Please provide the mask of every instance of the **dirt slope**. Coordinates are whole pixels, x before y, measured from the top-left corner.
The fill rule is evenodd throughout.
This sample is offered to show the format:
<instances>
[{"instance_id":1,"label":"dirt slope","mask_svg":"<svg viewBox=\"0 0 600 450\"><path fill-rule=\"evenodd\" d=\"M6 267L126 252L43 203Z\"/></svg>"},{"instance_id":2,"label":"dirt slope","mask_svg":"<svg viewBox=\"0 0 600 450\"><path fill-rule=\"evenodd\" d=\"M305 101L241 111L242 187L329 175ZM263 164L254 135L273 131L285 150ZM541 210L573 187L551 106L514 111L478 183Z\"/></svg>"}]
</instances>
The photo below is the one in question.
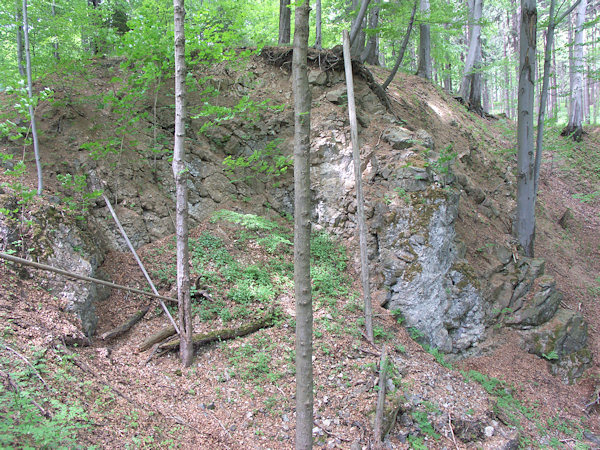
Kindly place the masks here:
<instances>
[{"instance_id":1,"label":"dirt slope","mask_svg":"<svg viewBox=\"0 0 600 450\"><path fill-rule=\"evenodd\" d=\"M386 309L376 308L377 348L370 347L360 334L361 316L356 283L330 295L316 295L315 374L315 433L317 445L332 448L369 447L372 443L372 422L381 345L388 345L394 365L392 393L387 407L398 414L387 445L393 448L513 448L517 445L573 448L582 442L593 448L600 446L593 434L600 434L598 410L586 414L581 408L591 400L599 382L600 318L597 313L600 266L600 202L597 197L584 204L572 195L597 191L597 178L584 178L557 154L543 166L539 206L536 256L547 259L547 271L555 277L566 307L581 312L589 324L589 343L595 362L578 384L568 387L549 374L546 361L521 350L519 333L509 329L491 330L489 337L473 355L449 365L440 354L426 352ZM65 312L65 302L40 289L40 272L23 273L13 266L0 264L0 324L3 330L1 375L27 366L11 349L16 350L36 366L50 386L48 394L37 394L43 408L51 408L48 398L56 398L66 405L83 407L80 425L87 426L74 438L80 445L113 448L136 446L154 448L292 448L294 436L293 362L293 292L289 284L290 253L280 250L280 265L288 265L288 272L275 272L273 302L283 310L278 325L229 343L211 344L199 350L193 368L182 370L174 353L149 359L150 354L137 352L138 343L166 324L165 316L155 309L125 336L106 343L95 338L89 347L62 346L64 336L79 336L71 316ZM462 194L457 231L466 246L468 260L476 267L481 248L491 241L512 245L511 218L516 188L511 123L475 117L439 89L416 77L400 73L388 91L395 112L411 130L427 129L440 149L452 143L458 154L455 173L467 177L487 199L478 203L474 194ZM64 116L42 117L43 155L51 173L48 186L58 186L54 177L65 160L89 164L87 153L74 153L87 133L99 133L111 128L111 111L97 110L89 102L74 103L76 107L65 107ZM273 256L260 242L267 235L255 235L240 225L206 219L199 223L192 236L201 243L207 232L221 243L210 251L220 250L246 265L270 266ZM252 63L268 81L258 85L251 95L287 105L284 112L271 114L270 119L290 116L290 85L288 73L256 59ZM98 305L99 335L122 322L150 300L115 290L109 299ZM172 237L166 236L140 248L140 254L156 276L165 275L158 287L166 295L172 287ZM239 317L225 320L216 310L240 306L231 297L232 285L222 267L206 265L200 273L215 273L222 288L212 296L225 302L212 307L215 315L196 322L197 331L242 323ZM67 86L56 83L57 96L99 95L111 89L113 63L100 61L89 73L91 82ZM131 255L111 251L103 268L114 282L141 287L145 284ZM118 179L128 169L151 183L154 175L140 164L129 167L124 159L117 168L97 167L98 171ZM262 205L235 199L221 202L220 208L278 216ZM377 148L383 129L366 114L362 138L370 148ZM313 123L320 123L337 107L314 97ZM600 134L591 129L584 145L600 149ZM254 297L246 306L255 315L266 308ZM572 213L567 229L557 224L568 207ZM136 193L123 186L127 202L137 202ZM43 389L32 372L24 383ZM351 258L345 270L356 281ZM290 231L290 223L277 218L279 226ZM167 90L157 101L169 105ZM386 76L382 69L373 69L376 78ZM2 378L4 389L9 390L8 378ZM140 99L151 109L151 98ZM224 104L233 104L233 99L222 98Z\"/></svg>"}]
</instances>

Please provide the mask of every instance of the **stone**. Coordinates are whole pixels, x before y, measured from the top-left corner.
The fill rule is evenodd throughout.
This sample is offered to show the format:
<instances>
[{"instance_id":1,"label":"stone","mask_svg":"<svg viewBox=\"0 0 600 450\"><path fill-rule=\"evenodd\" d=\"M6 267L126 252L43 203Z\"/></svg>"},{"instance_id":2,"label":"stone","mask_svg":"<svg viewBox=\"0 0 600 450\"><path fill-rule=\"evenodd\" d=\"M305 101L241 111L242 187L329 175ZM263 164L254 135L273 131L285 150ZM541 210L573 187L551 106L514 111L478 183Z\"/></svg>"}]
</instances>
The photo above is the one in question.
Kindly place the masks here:
<instances>
[{"instance_id":1,"label":"stone","mask_svg":"<svg viewBox=\"0 0 600 450\"><path fill-rule=\"evenodd\" d=\"M585 369L591 366L592 358L591 352L587 347L587 324L581 315L570 310L560 308L552 319L543 326L535 328L525 335L524 346L527 351L548 360L550 372L559 377L564 383L571 384L581 377Z\"/></svg>"},{"instance_id":2,"label":"stone","mask_svg":"<svg viewBox=\"0 0 600 450\"><path fill-rule=\"evenodd\" d=\"M345 84L327 92L325 98L332 103L337 104L342 104L347 103L347 90Z\"/></svg>"},{"instance_id":3,"label":"stone","mask_svg":"<svg viewBox=\"0 0 600 450\"><path fill-rule=\"evenodd\" d=\"M412 135L408 131L403 128L399 127L395 127L393 128L389 128L385 130L382 136L383 141L387 142L391 145L393 149L397 149L397 150L409 148L414 145L414 141Z\"/></svg>"},{"instance_id":4,"label":"stone","mask_svg":"<svg viewBox=\"0 0 600 450\"><path fill-rule=\"evenodd\" d=\"M493 436L495 431L493 426L486 426L484 429L484 433L486 437L491 437Z\"/></svg>"},{"instance_id":5,"label":"stone","mask_svg":"<svg viewBox=\"0 0 600 450\"><path fill-rule=\"evenodd\" d=\"M416 131L416 138L420 141L423 146L424 147L431 150L435 150L435 147L433 138L426 130L420 129Z\"/></svg>"},{"instance_id":6,"label":"stone","mask_svg":"<svg viewBox=\"0 0 600 450\"><path fill-rule=\"evenodd\" d=\"M309 84L322 86L326 84L327 82L327 73L323 71L317 70L310 70L308 74L308 76Z\"/></svg>"},{"instance_id":7,"label":"stone","mask_svg":"<svg viewBox=\"0 0 600 450\"><path fill-rule=\"evenodd\" d=\"M562 294L555 289L555 284L554 279L550 276L543 276L535 280L534 289L530 290L519 302L522 306L508 316L505 322L508 325L524 328L540 325L546 322L552 318L556 312L562 299Z\"/></svg>"}]
</instances>

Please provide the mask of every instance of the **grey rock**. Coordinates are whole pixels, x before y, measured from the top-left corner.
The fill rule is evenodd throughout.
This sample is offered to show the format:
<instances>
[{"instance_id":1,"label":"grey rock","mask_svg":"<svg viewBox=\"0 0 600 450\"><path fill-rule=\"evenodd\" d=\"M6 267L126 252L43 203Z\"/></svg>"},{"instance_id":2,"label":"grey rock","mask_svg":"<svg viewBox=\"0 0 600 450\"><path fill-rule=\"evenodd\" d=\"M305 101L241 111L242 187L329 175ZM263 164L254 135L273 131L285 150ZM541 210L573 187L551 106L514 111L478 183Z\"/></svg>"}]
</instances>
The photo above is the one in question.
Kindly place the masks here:
<instances>
[{"instance_id":1,"label":"grey rock","mask_svg":"<svg viewBox=\"0 0 600 450\"><path fill-rule=\"evenodd\" d=\"M505 322L508 325L517 326L522 328L540 325L546 322L552 318L556 312L562 299L562 294L555 289L555 283L553 278L549 276L542 276L536 280L536 285L534 289L527 292L518 302L520 308L507 318Z\"/></svg>"},{"instance_id":2,"label":"grey rock","mask_svg":"<svg viewBox=\"0 0 600 450\"><path fill-rule=\"evenodd\" d=\"M553 319L542 326L531 330L525 337L524 346L529 352L548 359L550 372L561 378L563 382L571 384L581 377L585 369L591 366L592 355L587 346L587 324L581 315L572 311L560 308Z\"/></svg>"},{"instance_id":3,"label":"grey rock","mask_svg":"<svg viewBox=\"0 0 600 450\"><path fill-rule=\"evenodd\" d=\"M393 149L404 149L412 147L414 143L413 137L409 131L404 129L400 127L393 127L385 130L382 136L383 140L391 145Z\"/></svg>"},{"instance_id":4,"label":"grey rock","mask_svg":"<svg viewBox=\"0 0 600 450\"><path fill-rule=\"evenodd\" d=\"M327 92L325 98L332 103L337 104L343 104L347 102L347 90L345 84Z\"/></svg>"},{"instance_id":5,"label":"grey rock","mask_svg":"<svg viewBox=\"0 0 600 450\"><path fill-rule=\"evenodd\" d=\"M308 74L308 79L310 84L314 85L318 85L321 86L326 84L327 82L327 73L323 71L317 70L310 70Z\"/></svg>"},{"instance_id":6,"label":"grey rock","mask_svg":"<svg viewBox=\"0 0 600 450\"><path fill-rule=\"evenodd\" d=\"M422 143L423 147L428 148L426 149L434 150L435 148L433 137L425 130L421 129L419 129L416 133L416 138Z\"/></svg>"}]
</instances>

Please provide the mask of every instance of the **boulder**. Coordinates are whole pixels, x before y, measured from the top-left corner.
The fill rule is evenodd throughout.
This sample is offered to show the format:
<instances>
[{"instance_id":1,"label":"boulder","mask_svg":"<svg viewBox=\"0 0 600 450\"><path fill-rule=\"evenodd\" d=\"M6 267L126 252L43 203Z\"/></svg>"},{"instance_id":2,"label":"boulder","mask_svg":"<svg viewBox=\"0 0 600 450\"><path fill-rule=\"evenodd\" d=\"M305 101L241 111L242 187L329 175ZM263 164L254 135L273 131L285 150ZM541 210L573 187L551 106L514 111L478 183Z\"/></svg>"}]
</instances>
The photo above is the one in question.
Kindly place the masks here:
<instances>
[{"instance_id":1,"label":"boulder","mask_svg":"<svg viewBox=\"0 0 600 450\"><path fill-rule=\"evenodd\" d=\"M581 315L573 311L561 308L549 322L528 332L525 338L524 345L527 351L547 359L550 372L560 378L564 383L571 384L581 377L585 369L591 366L592 358L591 352L587 347L587 324Z\"/></svg>"}]
</instances>

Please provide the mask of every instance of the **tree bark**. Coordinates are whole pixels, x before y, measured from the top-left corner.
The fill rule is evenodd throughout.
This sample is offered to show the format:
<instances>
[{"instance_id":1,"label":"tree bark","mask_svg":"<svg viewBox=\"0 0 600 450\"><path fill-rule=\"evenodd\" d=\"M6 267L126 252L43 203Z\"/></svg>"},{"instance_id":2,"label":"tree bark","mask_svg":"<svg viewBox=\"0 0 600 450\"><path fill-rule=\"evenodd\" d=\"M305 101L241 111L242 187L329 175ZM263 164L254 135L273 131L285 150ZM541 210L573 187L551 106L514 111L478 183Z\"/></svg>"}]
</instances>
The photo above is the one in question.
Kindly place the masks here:
<instances>
[{"instance_id":1,"label":"tree bark","mask_svg":"<svg viewBox=\"0 0 600 450\"><path fill-rule=\"evenodd\" d=\"M286 45L290 44L291 34L291 17L290 0L280 0L279 27L279 32L278 45Z\"/></svg>"},{"instance_id":2,"label":"tree bark","mask_svg":"<svg viewBox=\"0 0 600 450\"><path fill-rule=\"evenodd\" d=\"M176 224L177 246L177 279L179 324L181 345L180 346L180 356L183 366L190 367L193 357L192 332L192 321L190 287L188 236L188 196L187 187L188 171L185 164L185 145L186 91L185 81L186 77L184 18L185 17L184 0L174 0L175 52L175 126L173 168L176 188Z\"/></svg>"},{"instance_id":3,"label":"tree bark","mask_svg":"<svg viewBox=\"0 0 600 450\"><path fill-rule=\"evenodd\" d=\"M534 163L533 159L534 145L533 109L534 105L535 81L537 14L536 0L521 0L520 56L519 73L517 141L518 149L517 174L517 205L516 228L517 238L526 256L533 257L534 251L535 225L535 196Z\"/></svg>"},{"instance_id":4,"label":"tree bark","mask_svg":"<svg viewBox=\"0 0 600 450\"><path fill-rule=\"evenodd\" d=\"M382 89L386 90L390 83L394 78L400 66L405 52L409 41L413 26L417 7L420 0L415 0L413 4L413 8L411 13L411 17L408 25L406 33L404 37L398 57L394 66L391 72L388 77L382 85Z\"/></svg>"},{"instance_id":5,"label":"tree bark","mask_svg":"<svg viewBox=\"0 0 600 450\"><path fill-rule=\"evenodd\" d=\"M319 50L323 49L322 48L322 9L321 0L316 0L315 21L316 34L315 35L315 48Z\"/></svg>"},{"instance_id":6,"label":"tree bark","mask_svg":"<svg viewBox=\"0 0 600 450\"><path fill-rule=\"evenodd\" d=\"M370 64L377 65L378 63L378 38L377 34L372 34L369 38L366 46L363 50L359 57L359 61L362 63L366 62ZM379 0L376 0L370 14L368 26L371 30L378 28L379 18Z\"/></svg>"},{"instance_id":7,"label":"tree bark","mask_svg":"<svg viewBox=\"0 0 600 450\"><path fill-rule=\"evenodd\" d=\"M58 61L60 60L59 49L58 37L56 34L53 38L53 54L54 58ZM52 0L51 7L51 11L53 18L54 20L56 16L56 0Z\"/></svg>"},{"instance_id":8,"label":"tree bark","mask_svg":"<svg viewBox=\"0 0 600 450\"><path fill-rule=\"evenodd\" d=\"M356 39L363 26L363 20L365 16L370 0L363 0L359 11L357 16L354 21L350 33L350 46L353 47Z\"/></svg>"},{"instance_id":9,"label":"tree bark","mask_svg":"<svg viewBox=\"0 0 600 450\"><path fill-rule=\"evenodd\" d=\"M295 110L294 149L294 194L295 198L294 225L294 274L296 309L296 449L312 449L313 403L312 335L313 325L313 318L310 267L311 198L310 187L310 128L311 94L308 81L307 62L307 54L309 27L309 15L310 9L309 0L301 0L295 11L295 26L292 67L293 87Z\"/></svg>"},{"instance_id":10,"label":"tree bark","mask_svg":"<svg viewBox=\"0 0 600 450\"><path fill-rule=\"evenodd\" d=\"M15 16L16 26L16 32L17 54L17 61L19 73L22 77L26 77L26 71L24 63L23 32L22 7L17 0L16 7L16 12Z\"/></svg>"},{"instance_id":11,"label":"tree bark","mask_svg":"<svg viewBox=\"0 0 600 450\"><path fill-rule=\"evenodd\" d=\"M374 341L373 335L372 314L372 309L369 279L369 265L367 243L367 231L364 208L364 196L362 186L362 177L360 151L358 139L358 126L357 122L352 69L352 64L350 52L349 37L347 31L343 31L343 46L344 60L348 99L348 108L351 131L351 136L356 190L357 212L357 219L359 227L359 236L361 263L361 278L363 290L365 318L365 326L367 338L370 342Z\"/></svg>"},{"instance_id":12,"label":"tree bark","mask_svg":"<svg viewBox=\"0 0 600 450\"><path fill-rule=\"evenodd\" d=\"M465 65L464 74L458 96L468 104L469 108L474 110L480 115L483 111L481 104L481 74L479 70L481 65L481 24L483 5L483 0L474 0L470 3L471 9L470 14L470 37L469 48Z\"/></svg>"},{"instance_id":13,"label":"tree bark","mask_svg":"<svg viewBox=\"0 0 600 450\"><path fill-rule=\"evenodd\" d=\"M432 65L430 51L431 46L430 29L430 25L427 23L421 23L420 27L419 60L418 64L417 75L430 81L432 77ZM428 18L430 9L429 0L420 0L420 10L423 14L423 17Z\"/></svg>"},{"instance_id":14,"label":"tree bark","mask_svg":"<svg viewBox=\"0 0 600 450\"><path fill-rule=\"evenodd\" d=\"M584 26L587 0L581 0L577 8L574 40L572 74L572 83L569 113L569 121L566 128L562 132L563 135L572 135L574 140L580 141L583 133L583 116L584 110L583 99L584 45Z\"/></svg>"},{"instance_id":15,"label":"tree bark","mask_svg":"<svg viewBox=\"0 0 600 450\"><path fill-rule=\"evenodd\" d=\"M42 168L40 158L39 144L33 102L32 77L32 68L30 52L30 47L28 23L27 4L27 0L23 0L22 4L23 20L23 27L25 46L24 46L26 61L27 85L27 89L29 101L29 111L34 151L38 182L37 195L41 196L43 191L43 185Z\"/></svg>"}]
</instances>

